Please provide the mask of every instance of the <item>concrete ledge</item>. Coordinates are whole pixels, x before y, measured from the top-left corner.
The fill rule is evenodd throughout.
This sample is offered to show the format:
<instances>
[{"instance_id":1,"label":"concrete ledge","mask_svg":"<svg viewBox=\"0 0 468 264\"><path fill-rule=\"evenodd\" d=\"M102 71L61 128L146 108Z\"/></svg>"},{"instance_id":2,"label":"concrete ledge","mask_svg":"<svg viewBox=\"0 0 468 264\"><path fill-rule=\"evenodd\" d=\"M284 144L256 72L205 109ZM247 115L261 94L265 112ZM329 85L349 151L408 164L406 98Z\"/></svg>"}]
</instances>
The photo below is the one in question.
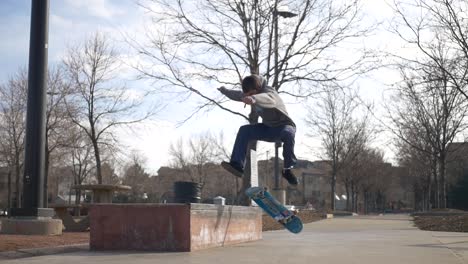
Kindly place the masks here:
<instances>
[{"instance_id":1,"label":"concrete ledge","mask_svg":"<svg viewBox=\"0 0 468 264\"><path fill-rule=\"evenodd\" d=\"M90 250L134 250L157 251L193 251L201 249L258 240L262 238L262 213L259 208L239 206L230 206L203 204L97 204L91 206L89 213L90 217Z\"/></svg>"},{"instance_id":2,"label":"concrete ledge","mask_svg":"<svg viewBox=\"0 0 468 264\"><path fill-rule=\"evenodd\" d=\"M4 260L8 260L22 258L47 255L58 254L88 251L89 249L89 244L76 244L60 246L52 247L39 248L25 249L20 249L16 251L12 251L0 252L0 261Z\"/></svg>"},{"instance_id":3,"label":"concrete ledge","mask_svg":"<svg viewBox=\"0 0 468 264\"><path fill-rule=\"evenodd\" d=\"M353 213L351 212L334 212L333 215L333 217L340 217L349 216L353 216Z\"/></svg>"},{"instance_id":4,"label":"concrete ledge","mask_svg":"<svg viewBox=\"0 0 468 264\"><path fill-rule=\"evenodd\" d=\"M462 212L438 211L431 211L427 212L416 212L409 215L414 216L452 216L467 215L468 213L468 212Z\"/></svg>"},{"instance_id":5,"label":"concrete ledge","mask_svg":"<svg viewBox=\"0 0 468 264\"><path fill-rule=\"evenodd\" d=\"M35 218L20 217L16 218L9 218L1 220L1 228L0 233L4 234L33 235L58 235L62 234L62 221L59 219L54 219L46 217L45 218L39 217Z\"/></svg>"}]
</instances>

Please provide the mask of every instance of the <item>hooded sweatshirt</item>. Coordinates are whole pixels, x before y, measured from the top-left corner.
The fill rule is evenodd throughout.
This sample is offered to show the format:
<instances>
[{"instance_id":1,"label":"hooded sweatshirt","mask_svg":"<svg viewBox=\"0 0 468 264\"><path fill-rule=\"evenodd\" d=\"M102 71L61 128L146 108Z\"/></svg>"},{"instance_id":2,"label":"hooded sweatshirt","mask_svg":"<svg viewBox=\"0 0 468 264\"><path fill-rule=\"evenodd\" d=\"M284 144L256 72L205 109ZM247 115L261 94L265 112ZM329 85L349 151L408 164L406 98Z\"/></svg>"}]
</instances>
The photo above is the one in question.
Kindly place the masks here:
<instances>
[{"instance_id":1,"label":"hooded sweatshirt","mask_svg":"<svg viewBox=\"0 0 468 264\"><path fill-rule=\"evenodd\" d=\"M252 105L257 113L262 119L262 123L270 127L275 127L279 126L286 125L296 126L292 119L288 115L285 105L278 93L275 89L267 85L266 80L262 77L260 77L262 83L261 88L258 93L252 96L255 101ZM225 89L221 92L230 99L237 101L242 101L243 96L244 96L242 91Z\"/></svg>"}]
</instances>

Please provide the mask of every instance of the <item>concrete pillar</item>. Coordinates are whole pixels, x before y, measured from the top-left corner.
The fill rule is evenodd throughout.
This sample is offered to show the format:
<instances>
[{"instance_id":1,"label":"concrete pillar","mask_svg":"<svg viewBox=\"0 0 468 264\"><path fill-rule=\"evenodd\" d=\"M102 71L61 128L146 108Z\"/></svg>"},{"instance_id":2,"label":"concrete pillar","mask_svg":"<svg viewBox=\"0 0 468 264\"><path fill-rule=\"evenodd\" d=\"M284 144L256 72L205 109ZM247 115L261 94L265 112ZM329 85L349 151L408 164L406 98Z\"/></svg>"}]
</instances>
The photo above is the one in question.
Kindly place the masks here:
<instances>
[{"instance_id":1,"label":"concrete pillar","mask_svg":"<svg viewBox=\"0 0 468 264\"><path fill-rule=\"evenodd\" d=\"M7 218L1 220L1 228L0 233L5 234L38 235L62 235L62 221L59 219L54 219L47 217L16 217L14 218Z\"/></svg>"},{"instance_id":2,"label":"concrete pillar","mask_svg":"<svg viewBox=\"0 0 468 264\"><path fill-rule=\"evenodd\" d=\"M281 204L285 205L286 201L286 191L281 189L274 189L269 192L272 194L273 198L274 196Z\"/></svg>"}]
</instances>

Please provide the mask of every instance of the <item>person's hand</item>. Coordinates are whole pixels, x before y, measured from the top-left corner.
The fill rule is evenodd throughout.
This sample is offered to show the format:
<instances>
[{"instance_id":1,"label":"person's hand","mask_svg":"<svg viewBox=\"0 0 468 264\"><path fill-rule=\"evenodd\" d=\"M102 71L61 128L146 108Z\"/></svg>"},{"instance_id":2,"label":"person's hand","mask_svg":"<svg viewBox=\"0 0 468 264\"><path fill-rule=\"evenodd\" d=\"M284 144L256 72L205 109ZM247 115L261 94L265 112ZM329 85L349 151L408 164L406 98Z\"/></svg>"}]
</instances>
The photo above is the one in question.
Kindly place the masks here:
<instances>
[{"instance_id":1,"label":"person's hand","mask_svg":"<svg viewBox=\"0 0 468 264\"><path fill-rule=\"evenodd\" d=\"M255 103L255 99L251 96L246 96L242 98L242 102L244 102L246 104L251 105Z\"/></svg>"},{"instance_id":2,"label":"person's hand","mask_svg":"<svg viewBox=\"0 0 468 264\"><path fill-rule=\"evenodd\" d=\"M219 89L217 90L224 94L227 90L228 89L223 86L220 87L216 89Z\"/></svg>"}]
</instances>

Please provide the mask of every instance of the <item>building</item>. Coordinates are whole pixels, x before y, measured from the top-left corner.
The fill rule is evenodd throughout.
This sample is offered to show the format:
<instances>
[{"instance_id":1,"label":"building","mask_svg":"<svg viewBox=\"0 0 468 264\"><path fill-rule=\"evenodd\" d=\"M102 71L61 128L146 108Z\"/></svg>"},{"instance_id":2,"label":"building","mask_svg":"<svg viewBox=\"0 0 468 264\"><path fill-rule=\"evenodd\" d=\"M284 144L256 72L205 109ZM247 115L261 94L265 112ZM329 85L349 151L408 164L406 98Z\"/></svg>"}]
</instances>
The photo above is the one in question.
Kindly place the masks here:
<instances>
[{"instance_id":1,"label":"building","mask_svg":"<svg viewBox=\"0 0 468 264\"><path fill-rule=\"evenodd\" d=\"M7 168L0 168L0 209L9 207L8 206L8 172ZM14 191L14 186L12 183L11 188L11 193L15 192Z\"/></svg>"}]
</instances>

